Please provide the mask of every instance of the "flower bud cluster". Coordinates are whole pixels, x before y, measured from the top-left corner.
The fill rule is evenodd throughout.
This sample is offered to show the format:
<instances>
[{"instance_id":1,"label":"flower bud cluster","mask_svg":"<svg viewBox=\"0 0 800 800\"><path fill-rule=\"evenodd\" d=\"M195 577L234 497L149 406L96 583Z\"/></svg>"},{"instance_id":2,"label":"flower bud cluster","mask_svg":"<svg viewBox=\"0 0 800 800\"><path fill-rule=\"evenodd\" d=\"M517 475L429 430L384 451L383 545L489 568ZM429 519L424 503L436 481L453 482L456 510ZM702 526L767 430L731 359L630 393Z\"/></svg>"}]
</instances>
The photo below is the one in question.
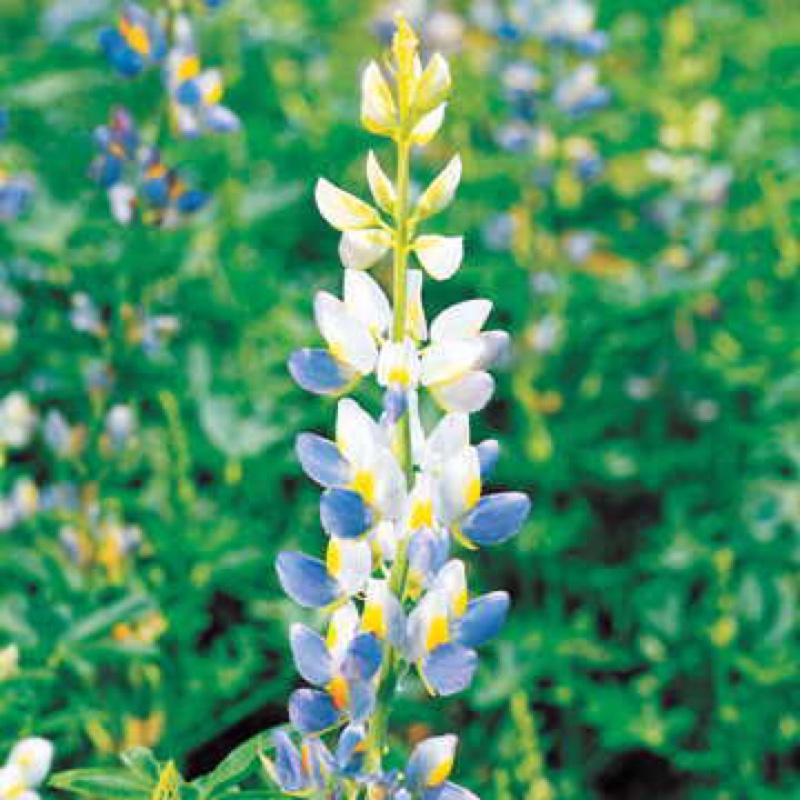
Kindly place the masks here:
<instances>
[{"instance_id":1,"label":"flower bud cluster","mask_svg":"<svg viewBox=\"0 0 800 800\"><path fill-rule=\"evenodd\" d=\"M365 170L373 202L365 201L321 178L315 196L322 217L341 234L339 253L345 270L342 297L319 291L313 308L324 347L297 351L290 359L289 369L300 386L316 394L339 396L334 439L304 432L297 439L297 455L306 474L323 488L319 517L328 541L324 559L289 550L278 556L277 571L283 589L297 604L329 614L323 633L300 623L291 628L291 646L297 669L308 686L295 691L289 699L289 719L299 742L284 730L275 737L276 754L266 767L286 794L400 799L474 798L473 793L449 781L458 740L454 735L437 736L418 743L404 769L384 770L383 758L387 750L387 721L395 691L415 674L430 695L454 695L470 686L478 666L478 649L500 632L511 600L505 591L470 596L466 564L455 552L500 544L518 534L529 511L529 498L517 492L484 493L499 454L496 441L471 442L469 415L485 407L495 388L489 369L503 358L509 344L505 332L484 329L493 305L485 299L467 300L444 310L428 324L422 299L424 277L446 280L462 266L462 238L428 233L422 228L452 201L462 175L457 155L415 199L409 189L411 147L427 146L443 124L451 80L448 63L437 53L423 66L415 33L400 17L387 69L371 62L363 74L361 116L365 129L393 141L398 154L394 181L371 152ZM383 409L377 418L346 393L371 375L383 390ZM392 255L392 297L369 272ZM434 425L424 423L428 405L441 410Z\"/></svg>"}]
</instances>

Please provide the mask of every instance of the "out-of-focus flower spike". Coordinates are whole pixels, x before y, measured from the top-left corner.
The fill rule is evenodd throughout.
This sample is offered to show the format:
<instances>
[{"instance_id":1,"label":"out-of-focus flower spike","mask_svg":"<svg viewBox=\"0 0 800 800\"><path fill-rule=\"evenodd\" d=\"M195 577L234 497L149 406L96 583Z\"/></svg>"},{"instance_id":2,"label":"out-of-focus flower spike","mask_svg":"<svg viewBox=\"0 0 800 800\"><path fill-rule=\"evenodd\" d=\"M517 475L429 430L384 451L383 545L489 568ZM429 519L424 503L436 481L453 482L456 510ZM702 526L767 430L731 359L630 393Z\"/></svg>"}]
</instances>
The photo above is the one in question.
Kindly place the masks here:
<instances>
[{"instance_id":1,"label":"out-of-focus flower spike","mask_svg":"<svg viewBox=\"0 0 800 800\"><path fill-rule=\"evenodd\" d=\"M484 496L473 509L469 512L460 525L460 535L473 544L479 546L489 546L499 544L513 538L520 530L530 512L531 502L525 494L515 492Z\"/></svg>"},{"instance_id":2,"label":"out-of-focus flower spike","mask_svg":"<svg viewBox=\"0 0 800 800\"><path fill-rule=\"evenodd\" d=\"M333 665L330 653L325 641L317 632L306 626L299 623L292 625L290 632L290 645L297 670L303 679L315 686L325 686L330 682L333 676Z\"/></svg>"},{"instance_id":3,"label":"out-of-focus flower spike","mask_svg":"<svg viewBox=\"0 0 800 800\"><path fill-rule=\"evenodd\" d=\"M367 160L366 173L372 196L380 208L390 215L394 213L396 198L396 191L392 182L385 173L373 151L369 150Z\"/></svg>"},{"instance_id":4,"label":"out-of-focus flower spike","mask_svg":"<svg viewBox=\"0 0 800 800\"><path fill-rule=\"evenodd\" d=\"M335 395L345 392L358 378L358 373L353 369L337 360L327 350L304 348L293 353L289 360L288 367L293 378L299 386L309 392L322 395Z\"/></svg>"},{"instance_id":5,"label":"out-of-focus flower spike","mask_svg":"<svg viewBox=\"0 0 800 800\"><path fill-rule=\"evenodd\" d=\"M329 536L347 539L357 539L364 535L373 525L375 521L373 513L358 493L347 489L337 488L330 488L323 493L320 504L320 516L323 529Z\"/></svg>"},{"instance_id":6,"label":"out-of-focus flower spike","mask_svg":"<svg viewBox=\"0 0 800 800\"><path fill-rule=\"evenodd\" d=\"M477 648L497 637L505 622L510 604L510 598L507 592L497 591L482 596L470 601L465 612L459 623L457 638L459 643L469 648Z\"/></svg>"},{"instance_id":7,"label":"out-of-focus flower spike","mask_svg":"<svg viewBox=\"0 0 800 800\"><path fill-rule=\"evenodd\" d=\"M341 231L358 230L380 226L380 218L378 213L373 207L351 194L339 188L324 178L320 178L316 184L315 197L319 211L325 220L333 227Z\"/></svg>"},{"instance_id":8,"label":"out-of-focus flower spike","mask_svg":"<svg viewBox=\"0 0 800 800\"><path fill-rule=\"evenodd\" d=\"M420 262L430 276L437 280L445 280L451 278L457 271L461 265L463 258L463 238L432 235L425 235L417 238L414 243L413 248Z\"/></svg>"},{"instance_id":9,"label":"out-of-focus flower spike","mask_svg":"<svg viewBox=\"0 0 800 800\"><path fill-rule=\"evenodd\" d=\"M328 439L312 433L302 433L296 438L296 453L304 472L313 480L324 487L345 486L352 478L352 470L347 461L343 458L336 445Z\"/></svg>"},{"instance_id":10,"label":"out-of-focus flower spike","mask_svg":"<svg viewBox=\"0 0 800 800\"><path fill-rule=\"evenodd\" d=\"M423 220L439 212L448 206L454 197L461 179L462 169L462 162L460 156L456 155L426 189L421 196L417 204L415 213L418 219Z\"/></svg>"},{"instance_id":11,"label":"out-of-focus flower spike","mask_svg":"<svg viewBox=\"0 0 800 800\"><path fill-rule=\"evenodd\" d=\"M391 89L377 63L373 61L365 69L362 79L362 95L361 118L363 127L374 134L385 136L392 136L397 128L398 120L397 109Z\"/></svg>"}]
</instances>

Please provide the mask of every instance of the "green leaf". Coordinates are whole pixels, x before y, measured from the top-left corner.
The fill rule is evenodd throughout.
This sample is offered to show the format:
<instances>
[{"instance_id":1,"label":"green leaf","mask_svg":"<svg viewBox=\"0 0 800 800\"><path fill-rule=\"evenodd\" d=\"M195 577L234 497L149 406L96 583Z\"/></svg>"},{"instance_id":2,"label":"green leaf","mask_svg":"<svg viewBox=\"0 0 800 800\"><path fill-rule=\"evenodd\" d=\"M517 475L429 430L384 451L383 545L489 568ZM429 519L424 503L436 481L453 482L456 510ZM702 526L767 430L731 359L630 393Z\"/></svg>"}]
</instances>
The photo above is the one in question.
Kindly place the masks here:
<instances>
[{"instance_id":1,"label":"green leaf","mask_svg":"<svg viewBox=\"0 0 800 800\"><path fill-rule=\"evenodd\" d=\"M49 781L49 786L76 794L106 800L136 800L150 798L151 785L139 775L129 770L97 768L99 769L81 769L62 772L52 776Z\"/></svg>"},{"instance_id":2,"label":"green leaf","mask_svg":"<svg viewBox=\"0 0 800 800\"><path fill-rule=\"evenodd\" d=\"M122 753L120 757L123 762L127 767L145 780L153 783L157 782L160 774L160 767L158 762L151 750L143 747L134 747Z\"/></svg>"},{"instance_id":3,"label":"green leaf","mask_svg":"<svg viewBox=\"0 0 800 800\"><path fill-rule=\"evenodd\" d=\"M70 627L63 636L63 641L69 643L83 641L102 634L108 631L119 622L128 622L153 609L154 605L151 599L143 595L136 595L127 597L107 607L102 608L86 617Z\"/></svg>"},{"instance_id":4,"label":"green leaf","mask_svg":"<svg viewBox=\"0 0 800 800\"><path fill-rule=\"evenodd\" d=\"M209 774L199 779L195 783L205 796L209 796L221 789L227 789L244 780L252 769L259 753L267 744L267 733L261 732L237 747Z\"/></svg>"}]
</instances>

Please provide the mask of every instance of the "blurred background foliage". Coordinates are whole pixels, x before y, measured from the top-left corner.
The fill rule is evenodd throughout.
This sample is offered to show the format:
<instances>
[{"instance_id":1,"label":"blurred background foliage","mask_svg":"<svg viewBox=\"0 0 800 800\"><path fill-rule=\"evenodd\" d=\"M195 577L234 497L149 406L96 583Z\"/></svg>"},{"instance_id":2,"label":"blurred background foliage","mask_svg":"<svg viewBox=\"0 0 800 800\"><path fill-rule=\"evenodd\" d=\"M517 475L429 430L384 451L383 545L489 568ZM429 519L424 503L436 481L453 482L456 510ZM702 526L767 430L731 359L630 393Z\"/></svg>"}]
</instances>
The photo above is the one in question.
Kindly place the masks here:
<instances>
[{"instance_id":1,"label":"blurred background foliage","mask_svg":"<svg viewBox=\"0 0 800 800\"><path fill-rule=\"evenodd\" d=\"M800 461L797 274L798 120L790 98L798 89L796 6L791 0L601 1L596 24L610 39L593 61L606 94L595 108L571 113L556 94L528 109L508 65L533 65L545 89L555 88L582 55L486 22L500 2L413 3L427 46L445 49L453 64L456 88L445 133L417 163L420 182L457 149L466 163L462 190L446 221L467 236L468 258L456 281L427 291L428 309L477 293L495 300L495 321L509 328L517 348L483 426L503 444L499 482L531 492L535 514L514 546L476 556L476 582L512 590L515 612L470 695L453 704L407 697L395 713L399 739L452 729L462 736L459 779L486 798L787 798L795 795L798 734L796 607ZM89 174L93 131L117 104L130 108L145 132L157 132L162 90L156 73L125 82L114 74L97 48L97 32L115 21L121 5L109 0L4 0L0 5L0 106L9 112L0 163L6 175L24 175L36 188L21 218L0 221L0 751L28 732L53 738L59 767L109 762L120 749L141 743L178 759L190 775L207 769L245 737L283 721L285 699L295 681L286 644L286 626L297 616L276 585L272 562L278 549L318 544L317 490L300 478L292 441L302 429L330 429L334 407L301 394L284 369L289 351L316 340L310 311L313 290L339 285L335 237L319 219L310 195L318 174L363 189L363 155L374 142L358 128L358 70L381 49L387 7L364 0L231 0L196 22L205 62L221 66L242 131L225 137L162 141L165 156L212 196L207 208L175 230L119 225Z\"/></svg>"}]
</instances>

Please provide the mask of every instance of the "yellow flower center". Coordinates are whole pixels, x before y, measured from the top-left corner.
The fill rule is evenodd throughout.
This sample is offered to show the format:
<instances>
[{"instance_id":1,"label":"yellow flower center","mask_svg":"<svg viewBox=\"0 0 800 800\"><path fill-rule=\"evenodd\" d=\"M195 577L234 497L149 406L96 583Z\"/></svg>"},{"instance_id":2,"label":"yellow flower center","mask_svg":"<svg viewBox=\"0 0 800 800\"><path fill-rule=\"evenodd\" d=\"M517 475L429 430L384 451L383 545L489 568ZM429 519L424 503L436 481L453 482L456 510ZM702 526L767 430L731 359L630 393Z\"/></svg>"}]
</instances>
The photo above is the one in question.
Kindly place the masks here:
<instances>
[{"instance_id":1,"label":"yellow flower center","mask_svg":"<svg viewBox=\"0 0 800 800\"><path fill-rule=\"evenodd\" d=\"M426 782L428 787L435 787L445 782L451 773L453 765L453 759L451 758L441 762L441 763L430 773Z\"/></svg>"},{"instance_id":2,"label":"yellow flower center","mask_svg":"<svg viewBox=\"0 0 800 800\"><path fill-rule=\"evenodd\" d=\"M479 501L481 494L481 482L479 477L473 477L468 483L464 493L467 508L471 508Z\"/></svg>"},{"instance_id":3,"label":"yellow flower center","mask_svg":"<svg viewBox=\"0 0 800 800\"><path fill-rule=\"evenodd\" d=\"M341 549L335 538L332 538L328 546L326 556L326 564L329 574L337 578L341 569Z\"/></svg>"},{"instance_id":4,"label":"yellow flower center","mask_svg":"<svg viewBox=\"0 0 800 800\"><path fill-rule=\"evenodd\" d=\"M138 53L142 55L147 55L150 51L150 41L146 31L142 26L130 24L127 20L123 19L120 23L120 30L121 34L131 48Z\"/></svg>"},{"instance_id":5,"label":"yellow flower center","mask_svg":"<svg viewBox=\"0 0 800 800\"><path fill-rule=\"evenodd\" d=\"M431 500L427 499L415 502L413 506L409 521L409 528L412 530L417 530L421 528L431 528L433 525L433 512Z\"/></svg>"},{"instance_id":6,"label":"yellow flower center","mask_svg":"<svg viewBox=\"0 0 800 800\"><path fill-rule=\"evenodd\" d=\"M444 644L447 644L450 640L448 621L446 617L442 615L438 615L432 619L428 630L426 640L426 648L429 652Z\"/></svg>"},{"instance_id":7,"label":"yellow flower center","mask_svg":"<svg viewBox=\"0 0 800 800\"><path fill-rule=\"evenodd\" d=\"M371 603L366 605L363 613L362 628L367 633L371 633L381 639L385 639L387 633L386 628L386 624L382 608L379 605Z\"/></svg>"},{"instance_id":8,"label":"yellow flower center","mask_svg":"<svg viewBox=\"0 0 800 800\"><path fill-rule=\"evenodd\" d=\"M180 81L185 81L196 77L200 71L200 63L199 58L195 55L190 55L183 58L180 62L177 71L177 76Z\"/></svg>"},{"instance_id":9,"label":"yellow flower center","mask_svg":"<svg viewBox=\"0 0 800 800\"><path fill-rule=\"evenodd\" d=\"M368 505L373 505L375 501L375 495L376 491L374 474L367 470L359 470L356 474L351 484L352 490L358 493Z\"/></svg>"},{"instance_id":10,"label":"yellow flower center","mask_svg":"<svg viewBox=\"0 0 800 800\"><path fill-rule=\"evenodd\" d=\"M340 710L346 707L349 699L349 688L346 680L343 676L339 675L332 679L326 688L331 697L336 708Z\"/></svg>"}]
</instances>

